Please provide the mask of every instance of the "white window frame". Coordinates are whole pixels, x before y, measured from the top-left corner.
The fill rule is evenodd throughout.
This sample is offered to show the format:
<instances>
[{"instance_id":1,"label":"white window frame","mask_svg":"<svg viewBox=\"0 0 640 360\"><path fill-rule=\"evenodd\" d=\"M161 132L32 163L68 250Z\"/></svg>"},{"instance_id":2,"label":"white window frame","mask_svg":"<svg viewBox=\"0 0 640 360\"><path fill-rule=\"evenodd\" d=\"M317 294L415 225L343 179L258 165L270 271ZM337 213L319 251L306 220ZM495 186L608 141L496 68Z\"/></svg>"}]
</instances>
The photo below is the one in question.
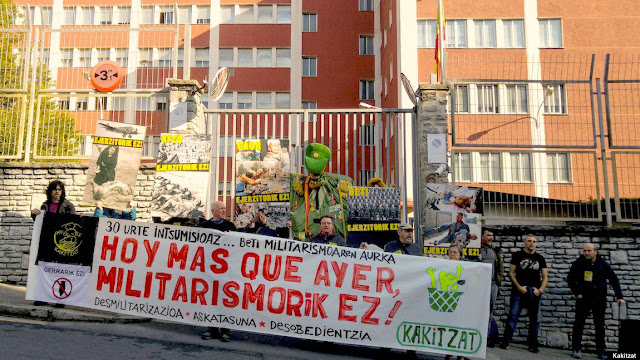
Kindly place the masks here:
<instances>
[{"instance_id":1,"label":"white window frame","mask_svg":"<svg viewBox=\"0 0 640 360\"><path fill-rule=\"evenodd\" d=\"M547 153L547 165L548 183L572 183L572 177L571 154L569 153ZM561 168L559 161L560 157L566 157L566 168Z\"/></svg>"},{"instance_id":2,"label":"white window frame","mask_svg":"<svg viewBox=\"0 0 640 360\"><path fill-rule=\"evenodd\" d=\"M290 68L291 66L291 49L289 48L276 48L276 67L279 68Z\"/></svg>"},{"instance_id":3,"label":"white window frame","mask_svg":"<svg viewBox=\"0 0 640 360\"><path fill-rule=\"evenodd\" d=\"M317 101L310 101L304 100L306 101L302 101L302 109L317 109Z\"/></svg>"},{"instance_id":4,"label":"white window frame","mask_svg":"<svg viewBox=\"0 0 640 360\"><path fill-rule=\"evenodd\" d=\"M160 24L174 24L175 22L175 15L173 7L161 7L159 11L158 22Z\"/></svg>"},{"instance_id":5,"label":"white window frame","mask_svg":"<svg viewBox=\"0 0 640 360\"><path fill-rule=\"evenodd\" d=\"M359 100L375 100L375 84L374 80L363 79L359 79Z\"/></svg>"},{"instance_id":6,"label":"white window frame","mask_svg":"<svg viewBox=\"0 0 640 360\"><path fill-rule=\"evenodd\" d=\"M482 152L478 155L480 167L479 165L480 177L479 182L485 183L492 182L503 182L503 163L501 153L497 152ZM483 161L484 156L487 160L487 166L484 166ZM494 169L494 165L497 160L497 169Z\"/></svg>"},{"instance_id":7,"label":"white window frame","mask_svg":"<svg viewBox=\"0 0 640 360\"><path fill-rule=\"evenodd\" d=\"M417 20L418 44L418 48L435 48L436 26L436 20Z\"/></svg>"},{"instance_id":8,"label":"white window frame","mask_svg":"<svg viewBox=\"0 0 640 360\"><path fill-rule=\"evenodd\" d=\"M252 109L253 107L253 96L251 92L238 92L237 95L237 108L240 109ZM249 102L245 101L249 98Z\"/></svg>"},{"instance_id":9,"label":"white window frame","mask_svg":"<svg viewBox=\"0 0 640 360\"><path fill-rule=\"evenodd\" d=\"M528 87L524 85L505 85L506 95L506 106L505 112L511 114L525 114L529 112ZM524 105L521 101L521 95L524 94Z\"/></svg>"},{"instance_id":10,"label":"white window frame","mask_svg":"<svg viewBox=\"0 0 640 360\"><path fill-rule=\"evenodd\" d=\"M114 12L114 23L118 24L119 25L129 25L131 20L131 7L125 6L119 6L116 11L115 9Z\"/></svg>"},{"instance_id":11,"label":"white window frame","mask_svg":"<svg viewBox=\"0 0 640 360\"><path fill-rule=\"evenodd\" d=\"M365 146L370 147L376 145L375 126L374 124L364 124L359 126L359 146Z\"/></svg>"},{"instance_id":12,"label":"white window frame","mask_svg":"<svg viewBox=\"0 0 640 360\"><path fill-rule=\"evenodd\" d=\"M235 67L235 53L234 48L221 48L220 47L218 57L219 55L219 66L224 67ZM231 58L229 62L228 56L230 53L231 57ZM226 55L227 56L223 58L222 54Z\"/></svg>"},{"instance_id":13,"label":"white window frame","mask_svg":"<svg viewBox=\"0 0 640 360\"><path fill-rule=\"evenodd\" d=\"M269 23L269 24L273 23L273 6L271 5L258 5L258 23Z\"/></svg>"},{"instance_id":14,"label":"white window frame","mask_svg":"<svg viewBox=\"0 0 640 360\"><path fill-rule=\"evenodd\" d=\"M210 24L211 20L211 7L209 6L202 5L198 5L196 9L196 24Z\"/></svg>"},{"instance_id":15,"label":"white window frame","mask_svg":"<svg viewBox=\"0 0 640 360\"><path fill-rule=\"evenodd\" d=\"M317 77L317 57L308 57L306 56L302 58L302 76L305 77Z\"/></svg>"},{"instance_id":16,"label":"white window frame","mask_svg":"<svg viewBox=\"0 0 640 360\"><path fill-rule=\"evenodd\" d=\"M475 48L494 48L497 46L496 25L496 20L482 19L480 20L473 20L474 42ZM491 34L491 27L493 30L493 34Z\"/></svg>"},{"instance_id":17,"label":"white window frame","mask_svg":"<svg viewBox=\"0 0 640 360\"><path fill-rule=\"evenodd\" d=\"M257 92L256 95L256 109L273 109L272 94L271 92Z\"/></svg>"},{"instance_id":18,"label":"white window frame","mask_svg":"<svg viewBox=\"0 0 640 360\"><path fill-rule=\"evenodd\" d=\"M107 6L99 6L96 15L97 21L99 25L109 25L113 24L113 7Z\"/></svg>"},{"instance_id":19,"label":"white window frame","mask_svg":"<svg viewBox=\"0 0 640 360\"><path fill-rule=\"evenodd\" d=\"M374 55L374 36L372 35L359 35L359 55Z\"/></svg>"},{"instance_id":20,"label":"white window frame","mask_svg":"<svg viewBox=\"0 0 640 360\"><path fill-rule=\"evenodd\" d=\"M455 182L473 182L472 152L454 152L452 161L454 170L455 177L454 175ZM466 168L465 172L461 171ZM464 176L468 174L468 177Z\"/></svg>"},{"instance_id":21,"label":"white window frame","mask_svg":"<svg viewBox=\"0 0 640 360\"><path fill-rule=\"evenodd\" d=\"M508 177L508 181L515 183L529 183L533 182L532 156L531 153L526 153L510 152L505 154L508 160L504 163L508 166L505 166Z\"/></svg>"},{"instance_id":22,"label":"white window frame","mask_svg":"<svg viewBox=\"0 0 640 360\"><path fill-rule=\"evenodd\" d=\"M524 48L526 45L525 41L524 26L524 20L520 19L504 19L502 23L504 42L503 46L506 48Z\"/></svg>"},{"instance_id":23,"label":"white window frame","mask_svg":"<svg viewBox=\"0 0 640 360\"><path fill-rule=\"evenodd\" d=\"M461 84L459 85L455 85L454 89L455 103L455 113L470 113L470 92L469 88L470 88L468 84ZM465 101L459 101L463 99ZM464 92L461 90L464 89Z\"/></svg>"},{"instance_id":24,"label":"white window frame","mask_svg":"<svg viewBox=\"0 0 640 360\"><path fill-rule=\"evenodd\" d=\"M289 5L281 5L279 4L276 6L277 8L276 24L291 24L291 6Z\"/></svg>"},{"instance_id":25,"label":"white window frame","mask_svg":"<svg viewBox=\"0 0 640 360\"><path fill-rule=\"evenodd\" d=\"M194 62L195 67L206 68L208 68L210 63L209 60L209 48L195 48L194 55Z\"/></svg>"},{"instance_id":26,"label":"white window frame","mask_svg":"<svg viewBox=\"0 0 640 360\"><path fill-rule=\"evenodd\" d=\"M87 68L91 67L92 61L92 49L90 48L78 48L80 49L76 49L77 57L77 65L76 67L74 63L74 67L81 68Z\"/></svg>"},{"instance_id":27,"label":"white window frame","mask_svg":"<svg viewBox=\"0 0 640 360\"><path fill-rule=\"evenodd\" d=\"M563 25L561 19L539 19L540 48L563 48L564 41L563 40ZM558 26L556 28L559 32L558 37L554 36L554 24ZM557 39L559 43L556 42Z\"/></svg>"},{"instance_id":28,"label":"white window frame","mask_svg":"<svg viewBox=\"0 0 640 360\"><path fill-rule=\"evenodd\" d=\"M544 114L553 115L564 115L568 113L566 90L566 85L562 84L543 84L544 94Z\"/></svg>"},{"instance_id":29,"label":"white window frame","mask_svg":"<svg viewBox=\"0 0 640 360\"><path fill-rule=\"evenodd\" d=\"M233 107L233 93L231 92L225 92L218 100L218 109L232 109Z\"/></svg>"},{"instance_id":30,"label":"white window frame","mask_svg":"<svg viewBox=\"0 0 640 360\"><path fill-rule=\"evenodd\" d=\"M237 67L241 67L250 68L255 66L254 63L254 59L253 48L238 48L237 65ZM250 55L250 61L248 61L247 55Z\"/></svg>"},{"instance_id":31,"label":"white window frame","mask_svg":"<svg viewBox=\"0 0 640 360\"><path fill-rule=\"evenodd\" d=\"M234 23L239 24L247 24L256 23L255 19L254 8L253 4L243 5L237 5L237 11L235 15Z\"/></svg>"},{"instance_id":32,"label":"white window frame","mask_svg":"<svg viewBox=\"0 0 640 360\"><path fill-rule=\"evenodd\" d=\"M317 13L303 13L303 32L317 32L318 30Z\"/></svg>"},{"instance_id":33,"label":"white window frame","mask_svg":"<svg viewBox=\"0 0 640 360\"><path fill-rule=\"evenodd\" d=\"M273 48L257 48L256 53L256 66L259 68L271 68L273 65Z\"/></svg>"},{"instance_id":34,"label":"white window frame","mask_svg":"<svg viewBox=\"0 0 640 360\"><path fill-rule=\"evenodd\" d=\"M498 113L499 106L498 101L498 86L495 84L478 84L477 87L477 113ZM487 103L490 100L492 100L492 104Z\"/></svg>"},{"instance_id":35,"label":"white window frame","mask_svg":"<svg viewBox=\"0 0 640 360\"><path fill-rule=\"evenodd\" d=\"M291 108L291 96L289 92L276 92L275 97L275 108L278 109L287 109Z\"/></svg>"},{"instance_id":36,"label":"white window frame","mask_svg":"<svg viewBox=\"0 0 640 360\"><path fill-rule=\"evenodd\" d=\"M233 24L235 21L235 5L221 5L220 8L220 23L223 24Z\"/></svg>"},{"instance_id":37,"label":"white window frame","mask_svg":"<svg viewBox=\"0 0 640 360\"><path fill-rule=\"evenodd\" d=\"M465 48L469 46L467 26L467 20L446 20L445 24L446 28L446 47L455 48ZM462 39L459 38L462 37Z\"/></svg>"},{"instance_id":38,"label":"white window frame","mask_svg":"<svg viewBox=\"0 0 640 360\"><path fill-rule=\"evenodd\" d=\"M157 50L156 48L157 58L157 66L154 67L168 68L172 68L172 55L173 49L171 48L158 48Z\"/></svg>"}]
</instances>

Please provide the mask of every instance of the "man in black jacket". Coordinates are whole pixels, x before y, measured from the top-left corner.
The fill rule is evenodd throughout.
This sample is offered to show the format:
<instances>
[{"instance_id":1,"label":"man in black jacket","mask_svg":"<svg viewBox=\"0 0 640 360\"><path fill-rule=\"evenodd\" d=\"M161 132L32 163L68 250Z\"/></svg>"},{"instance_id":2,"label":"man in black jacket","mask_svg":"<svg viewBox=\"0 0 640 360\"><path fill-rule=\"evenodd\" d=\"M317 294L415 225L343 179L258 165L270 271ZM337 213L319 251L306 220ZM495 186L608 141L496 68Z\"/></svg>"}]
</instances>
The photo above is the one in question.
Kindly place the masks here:
<instances>
[{"instance_id":1,"label":"man in black jacket","mask_svg":"<svg viewBox=\"0 0 640 360\"><path fill-rule=\"evenodd\" d=\"M335 232L334 227L334 218L328 215L324 215L320 220L320 233L315 236L309 241L313 243L318 243L331 245L338 246L347 246L346 242L340 235Z\"/></svg>"},{"instance_id":2,"label":"man in black jacket","mask_svg":"<svg viewBox=\"0 0 640 360\"><path fill-rule=\"evenodd\" d=\"M576 312L573 330L572 346L573 350L572 357L581 358L580 350L585 320L592 310L596 333L596 349L599 359L606 359L604 321L607 298L607 281L611 284L618 302L621 306L625 305L618 279L608 263L598 256L594 244L588 243L583 246L583 256L579 257L572 265L567 278L568 284L572 292L576 297Z\"/></svg>"}]
</instances>

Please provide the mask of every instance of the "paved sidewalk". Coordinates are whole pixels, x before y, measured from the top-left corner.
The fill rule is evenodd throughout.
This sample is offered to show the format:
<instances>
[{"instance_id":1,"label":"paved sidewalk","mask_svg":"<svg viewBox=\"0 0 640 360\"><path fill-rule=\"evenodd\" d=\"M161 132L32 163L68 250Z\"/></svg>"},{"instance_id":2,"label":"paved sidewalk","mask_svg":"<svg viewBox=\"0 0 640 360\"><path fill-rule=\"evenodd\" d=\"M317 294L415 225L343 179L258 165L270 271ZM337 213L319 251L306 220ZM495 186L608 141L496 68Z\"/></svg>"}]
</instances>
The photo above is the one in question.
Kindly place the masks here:
<instances>
[{"instance_id":1,"label":"paved sidewalk","mask_svg":"<svg viewBox=\"0 0 640 360\"><path fill-rule=\"evenodd\" d=\"M39 306L34 306L32 301L25 301L25 287L0 283L0 316L5 316L50 321L80 321L87 322L120 323L149 322L151 319L112 313L70 306L63 308L55 308L51 305ZM509 351L497 348L488 348L486 360L517 360L562 359L567 360L572 359L570 351L542 347L537 355L527 351L527 346L523 344L511 344ZM419 359L430 360L443 359L444 356L423 353L419 353ZM595 354L583 354L582 359L589 360L596 359ZM391 358L402 358L402 352L393 351ZM242 342L252 342L252 337L247 335L242 337ZM287 339L283 338L281 346L286 346Z\"/></svg>"}]
</instances>

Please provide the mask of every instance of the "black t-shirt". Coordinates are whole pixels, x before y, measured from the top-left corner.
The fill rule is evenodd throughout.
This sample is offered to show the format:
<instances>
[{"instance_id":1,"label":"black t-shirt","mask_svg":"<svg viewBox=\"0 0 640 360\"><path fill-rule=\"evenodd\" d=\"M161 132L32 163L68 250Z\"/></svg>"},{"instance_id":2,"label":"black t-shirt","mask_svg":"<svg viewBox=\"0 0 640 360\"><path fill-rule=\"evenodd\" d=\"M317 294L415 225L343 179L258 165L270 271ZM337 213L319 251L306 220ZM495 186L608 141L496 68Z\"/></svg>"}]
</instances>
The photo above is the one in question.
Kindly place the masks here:
<instances>
[{"instance_id":1,"label":"black t-shirt","mask_svg":"<svg viewBox=\"0 0 640 360\"><path fill-rule=\"evenodd\" d=\"M529 286L539 288L541 284L542 273L542 269L547 268L546 262L543 256L537 253L530 254L523 250L521 250L513 255L511 262L516 267L515 274L516 279L521 286Z\"/></svg>"}]
</instances>

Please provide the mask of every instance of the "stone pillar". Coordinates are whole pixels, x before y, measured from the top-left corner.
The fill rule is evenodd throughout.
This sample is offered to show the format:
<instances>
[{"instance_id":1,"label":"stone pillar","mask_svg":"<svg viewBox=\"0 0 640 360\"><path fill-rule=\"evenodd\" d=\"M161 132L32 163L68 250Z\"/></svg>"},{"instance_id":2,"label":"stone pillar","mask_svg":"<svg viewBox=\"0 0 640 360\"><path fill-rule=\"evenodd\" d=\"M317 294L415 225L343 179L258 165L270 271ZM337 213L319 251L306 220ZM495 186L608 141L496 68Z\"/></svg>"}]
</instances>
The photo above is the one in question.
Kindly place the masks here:
<instances>
[{"instance_id":1,"label":"stone pillar","mask_svg":"<svg viewBox=\"0 0 640 360\"><path fill-rule=\"evenodd\" d=\"M435 173L442 164L434 163L428 163L428 144L427 140L428 134L447 134L448 130L447 121L447 104L449 88L445 85L437 84L420 84L417 94L421 101L418 105L417 110L417 132L414 139L417 143L417 151L415 155L417 159L417 169L413 169L415 173L414 178L416 183L414 185L417 189L419 204L414 204L414 216L419 217L418 224L423 225L427 223L427 207L426 203L427 195L427 191L426 187L428 182L447 183L449 173L448 168L443 171L439 174ZM449 152L448 135L447 138L447 153ZM418 235L418 239L423 238Z\"/></svg>"},{"instance_id":2,"label":"stone pillar","mask_svg":"<svg viewBox=\"0 0 640 360\"><path fill-rule=\"evenodd\" d=\"M169 132L173 133L188 134L200 134L205 133L204 118L204 106L202 105L200 97L204 92L198 81L189 79L167 79L167 84L169 91L169 104L170 108L169 117Z\"/></svg>"}]
</instances>

